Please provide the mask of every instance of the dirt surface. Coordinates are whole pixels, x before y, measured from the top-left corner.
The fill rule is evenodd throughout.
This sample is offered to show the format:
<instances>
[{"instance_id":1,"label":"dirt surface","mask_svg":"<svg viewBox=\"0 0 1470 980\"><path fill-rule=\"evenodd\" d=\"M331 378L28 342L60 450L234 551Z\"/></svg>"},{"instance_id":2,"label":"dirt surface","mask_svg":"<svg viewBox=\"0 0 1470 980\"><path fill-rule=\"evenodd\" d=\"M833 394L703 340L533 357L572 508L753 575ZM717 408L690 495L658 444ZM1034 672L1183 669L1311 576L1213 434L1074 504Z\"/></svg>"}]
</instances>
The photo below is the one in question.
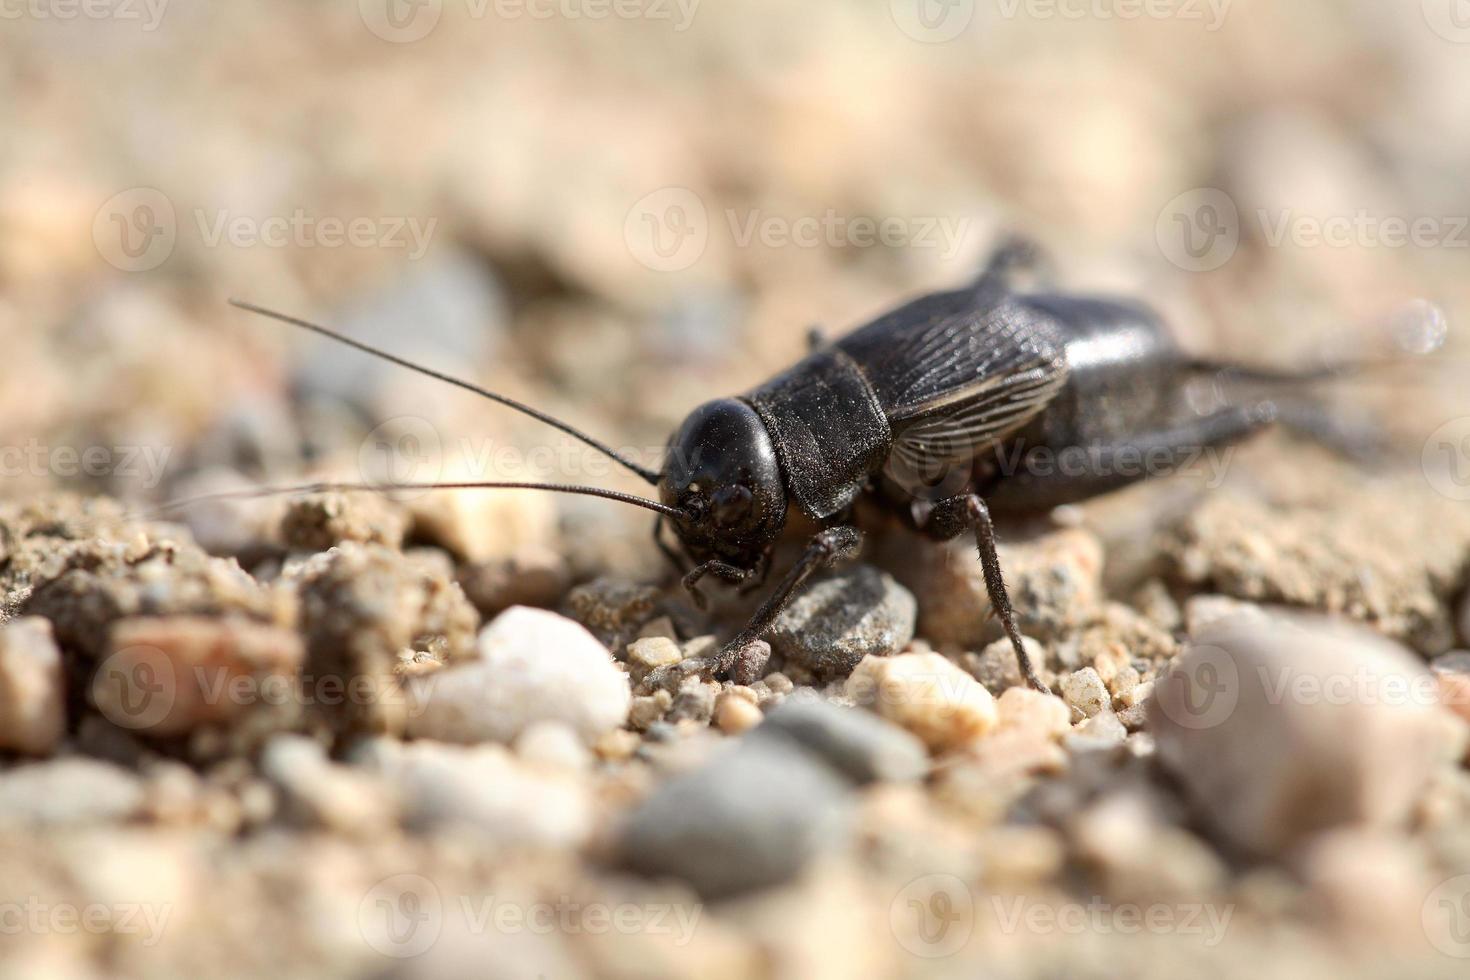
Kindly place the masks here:
<instances>
[{"instance_id":1,"label":"dirt surface","mask_svg":"<svg viewBox=\"0 0 1470 980\"><path fill-rule=\"evenodd\" d=\"M1470 470L1466 346L1470 42L1447 3L1237 0L1221 4L689 4L424 4L70 5L42 0L5 19L0 58L0 348L0 976L824 977L1463 976L1470 959ZM1285 426L1046 521L1000 526L1001 555L1026 641L1054 697L1026 690L991 611L972 542L925 543L865 510L863 555L816 586L775 628L765 666L735 684L680 671L736 631L755 603L707 579L708 611L691 602L651 539L649 514L606 501L521 491L337 493L161 506L185 497L316 480L557 480L647 493L640 481L577 442L465 393L226 306L230 295L284 308L553 412L655 467L668 434L695 404L748 387L801 356L812 324L833 335L912 294L972 278L999 236L1019 229L1042 243L1058 289L1126 294L1155 306L1189 350L1281 367L1393 354L1399 367L1279 396ZM1200 410L1244 396L1236 381L1191 392ZM795 524L776 554L782 570L812 528Z\"/></svg>"}]
</instances>

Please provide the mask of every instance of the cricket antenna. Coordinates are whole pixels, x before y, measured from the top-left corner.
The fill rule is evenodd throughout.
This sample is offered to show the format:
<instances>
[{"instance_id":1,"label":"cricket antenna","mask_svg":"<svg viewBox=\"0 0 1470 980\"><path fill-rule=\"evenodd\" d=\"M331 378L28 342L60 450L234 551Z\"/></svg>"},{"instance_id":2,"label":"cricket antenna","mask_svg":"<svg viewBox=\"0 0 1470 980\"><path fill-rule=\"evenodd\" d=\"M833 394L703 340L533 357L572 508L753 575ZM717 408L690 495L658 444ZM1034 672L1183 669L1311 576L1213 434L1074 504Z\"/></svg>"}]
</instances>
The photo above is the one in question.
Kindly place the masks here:
<instances>
[{"instance_id":1,"label":"cricket antenna","mask_svg":"<svg viewBox=\"0 0 1470 980\"><path fill-rule=\"evenodd\" d=\"M335 492L378 492L483 489L531 489L593 496L634 505L676 519L686 519L690 516L684 511L643 497L598 487L530 482L474 482L419 483L317 482L297 485L205 494L164 503L132 517L151 517L203 502L258 499L276 496L313 494Z\"/></svg>"},{"instance_id":2,"label":"cricket antenna","mask_svg":"<svg viewBox=\"0 0 1470 980\"><path fill-rule=\"evenodd\" d=\"M252 303L232 298L227 302L238 308L316 333L376 357L472 392L536 419L565 433L604 454L638 475L650 484L658 484L659 474L623 456L607 445L564 422L525 404L472 383L415 363L320 325L256 305Z\"/></svg>"}]
</instances>

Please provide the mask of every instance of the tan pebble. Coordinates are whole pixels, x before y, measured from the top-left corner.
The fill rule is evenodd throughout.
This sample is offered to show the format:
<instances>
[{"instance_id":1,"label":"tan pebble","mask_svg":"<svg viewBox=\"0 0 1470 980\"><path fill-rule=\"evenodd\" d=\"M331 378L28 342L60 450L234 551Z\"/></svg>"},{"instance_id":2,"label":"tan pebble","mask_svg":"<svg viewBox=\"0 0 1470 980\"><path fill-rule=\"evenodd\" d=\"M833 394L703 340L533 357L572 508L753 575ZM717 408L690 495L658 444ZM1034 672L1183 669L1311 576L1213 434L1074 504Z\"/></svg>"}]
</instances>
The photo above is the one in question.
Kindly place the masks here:
<instances>
[{"instance_id":1,"label":"tan pebble","mask_svg":"<svg viewBox=\"0 0 1470 980\"><path fill-rule=\"evenodd\" d=\"M988 778L997 780L1015 776L1042 774L1059 774L1066 770L1068 763L1067 756L1062 747L1049 737L1040 737L1033 731L1021 729L1010 729L997 732L971 746L969 752Z\"/></svg>"},{"instance_id":2,"label":"tan pebble","mask_svg":"<svg viewBox=\"0 0 1470 980\"><path fill-rule=\"evenodd\" d=\"M1045 695L1028 688L1015 687L1008 689L996 702L999 730L1019 729L1050 737L1059 737L1068 733L1071 728L1071 714L1069 706L1057 696Z\"/></svg>"},{"instance_id":3,"label":"tan pebble","mask_svg":"<svg viewBox=\"0 0 1470 980\"><path fill-rule=\"evenodd\" d=\"M1068 740L1069 747L1075 749L1086 749L1104 745L1120 744L1127 736L1127 730L1123 722L1111 710L1103 710L1077 725Z\"/></svg>"},{"instance_id":4,"label":"tan pebble","mask_svg":"<svg viewBox=\"0 0 1470 980\"><path fill-rule=\"evenodd\" d=\"M1107 680L1107 687L1114 698L1120 699L1140 683L1141 677L1137 669L1130 664L1125 664L1118 668L1111 678Z\"/></svg>"},{"instance_id":5,"label":"tan pebble","mask_svg":"<svg viewBox=\"0 0 1470 980\"><path fill-rule=\"evenodd\" d=\"M630 758L642 742L637 733L624 729L618 729L606 733L597 740L593 747L594 754L600 759L611 762L624 761Z\"/></svg>"},{"instance_id":6,"label":"tan pebble","mask_svg":"<svg viewBox=\"0 0 1470 980\"><path fill-rule=\"evenodd\" d=\"M1110 697L1102 679L1094 668L1086 667L1063 677L1061 684L1062 694L1067 703L1072 707L1076 720L1090 717L1110 706Z\"/></svg>"},{"instance_id":7,"label":"tan pebble","mask_svg":"<svg viewBox=\"0 0 1470 980\"><path fill-rule=\"evenodd\" d=\"M744 697L731 695L727 692L720 699L716 712L716 718L719 728L728 735L738 735L760 724L763 719L763 715L759 707L753 701Z\"/></svg>"},{"instance_id":8,"label":"tan pebble","mask_svg":"<svg viewBox=\"0 0 1470 980\"><path fill-rule=\"evenodd\" d=\"M66 720L64 675L61 657L49 621L38 617L16 619L0 629L0 748L32 755L50 755L64 737Z\"/></svg>"},{"instance_id":9,"label":"tan pebble","mask_svg":"<svg viewBox=\"0 0 1470 980\"><path fill-rule=\"evenodd\" d=\"M679 663L684 655L677 643L672 639L662 636L643 637L632 642L627 649L627 662L635 683L656 669Z\"/></svg>"},{"instance_id":10,"label":"tan pebble","mask_svg":"<svg viewBox=\"0 0 1470 980\"><path fill-rule=\"evenodd\" d=\"M628 723L634 728L641 731L663 718L672 706L674 696L665 690L658 690L653 695L634 697L628 714Z\"/></svg>"},{"instance_id":11,"label":"tan pebble","mask_svg":"<svg viewBox=\"0 0 1470 980\"><path fill-rule=\"evenodd\" d=\"M1440 704L1470 721L1470 653L1456 651L1437 658L1429 665L1437 681Z\"/></svg>"},{"instance_id":12,"label":"tan pebble","mask_svg":"<svg viewBox=\"0 0 1470 980\"><path fill-rule=\"evenodd\" d=\"M677 642L677 634L672 621L668 616L660 616L643 625L640 629L638 635L639 639L648 638L662 637Z\"/></svg>"},{"instance_id":13,"label":"tan pebble","mask_svg":"<svg viewBox=\"0 0 1470 980\"><path fill-rule=\"evenodd\" d=\"M907 654L889 658L865 657L855 669L844 689L846 696L917 735L933 751L938 752L964 745L983 736L997 725L997 713L994 698L986 688L941 654Z\"/></svg>"},{"instance_id":14,"label":"tan pebble","mask_svg":"<svg viewBox=\"0 0 1470 980\"><path fill-rule=\"evenodd\" d=\"M1118 695L1118 702L1125 708L1131 708L1144 704L1153 694L1155 687L1155 681L1142 681L1131 688Z\"/></svg>"},{"instance_id":15,"label":"tan pebble","mask_svg":"<svg viewBox=\"0 0 1470 980\"><path fill-rule=\"evenodd\" d=\"M589 768L591 760L587 749L578 735L570 726L558 721L541 721L534 723L520 733L513 745L516 754L525 762L539 766L579 772Z\"/></svg>"}]
</instances>

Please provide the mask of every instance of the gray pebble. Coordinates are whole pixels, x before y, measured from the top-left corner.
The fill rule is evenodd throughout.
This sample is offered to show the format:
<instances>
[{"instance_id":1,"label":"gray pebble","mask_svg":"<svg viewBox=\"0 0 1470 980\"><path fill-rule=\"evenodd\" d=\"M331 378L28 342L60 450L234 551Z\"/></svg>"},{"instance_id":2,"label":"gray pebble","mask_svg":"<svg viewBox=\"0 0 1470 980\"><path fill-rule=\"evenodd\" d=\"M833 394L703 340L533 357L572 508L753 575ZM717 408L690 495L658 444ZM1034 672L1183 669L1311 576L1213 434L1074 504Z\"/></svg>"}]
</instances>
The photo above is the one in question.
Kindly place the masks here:
<instances>
[{"instance_id":1,"label":"gray pebble","mask_svg":"<svg viewBox=\"0 0 1470 980\"><path fill-rule=\"evenodd\" d=\"M870 566L854 566L814 585L795 600L780 616L768 637L774 650L790 661L809 668L822 677L846 676L865 655L888 656L905 646L914 635L917 606L913 595L888 575Z\"/></svg>"},{"instance_id":2,"label":"gray pebble","mask_svg":"<svg viewBox=\"0 0 1470 980\"><path fill-rule=\"evenodd\" d=\"M21 766L0 775L0 825L26 824L47 826L118 822L134 817L144 802L144 792L141 782L135 775L113 764L80 757L69 757L47 763Z\"/></svg>"},{"instance_id":3,"label":"gray pebble","mask_svg":"<svg viewBox=\"0 0 1470 980\"><path fill-rule=\"evenodd\" d=\"M824 763L799 748L770 739L752 739L718 755L702 767L665 783L634 810L621 837L622 862L633 871L652 877L670 876L686 881L706 898L717 898L782 883L796 876L821 849L842 836L850 808L849 786Z\"/></svg>"},{"instance_id":4,"label":"gray pebble","mask_svg":"<svg viewBox=\"0 0 1470 980\"><path fill-rule=\"evenodd\" d=\"M922 742L908 732L870 713L842 707L829 702L790 700L773 709L762 724L749 736L753 740L779 740L798 743L859 785L879 781L902 781L922 778L928 771L928 754Z\"/></svg>"}]
</instances>

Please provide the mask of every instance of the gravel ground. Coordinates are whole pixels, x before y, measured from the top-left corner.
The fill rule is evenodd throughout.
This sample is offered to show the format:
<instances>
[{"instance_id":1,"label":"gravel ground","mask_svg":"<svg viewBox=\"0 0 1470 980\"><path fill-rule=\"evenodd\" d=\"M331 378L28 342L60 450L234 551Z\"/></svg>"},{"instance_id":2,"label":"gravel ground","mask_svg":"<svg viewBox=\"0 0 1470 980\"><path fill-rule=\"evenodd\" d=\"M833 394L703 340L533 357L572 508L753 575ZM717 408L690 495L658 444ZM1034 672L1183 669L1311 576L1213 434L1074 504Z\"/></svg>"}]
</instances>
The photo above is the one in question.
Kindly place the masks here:
<instances>
[{"instance_id":1,"label":"gravel ground","mask_svg":"<svg viewBox=\"0 0 1470 980\"><path fill-rule=\"evenodd\" d=\"M1470 38L1435 0L1134 5L952 4L944 8L828 2L539 7L430 1L405 12L382 3L71 6L40 0L0 31L0 275L0 851L0 976L976 977L1462 977L1470 960L1470 409L1463 390ZM798 357L813 323L835 333L912 294L970 277L1001 232L1019 227L1041 240L1064 288L1136 295L1160 309L1189 349L1280 366L1440 345L1436 355L1314 396L1373 450L1348 459L1292 426L1105 499L1001 530L1001 555L1026 640L1056 697L1027 690L993 617L971 543L924 543L868 513L863 555L820 581L780 621L760 676L708 683L676 669L736 630L755 603L711 584L708 611L682 594L637 510L529 492L320 494L156 509L182 497L308 480L553 479L639 489L593 452L469 395L227 308L228 295L290 309L547 409L655 464L666 434L700 400L745 388Z\"/></svg>"}]
</instances>

